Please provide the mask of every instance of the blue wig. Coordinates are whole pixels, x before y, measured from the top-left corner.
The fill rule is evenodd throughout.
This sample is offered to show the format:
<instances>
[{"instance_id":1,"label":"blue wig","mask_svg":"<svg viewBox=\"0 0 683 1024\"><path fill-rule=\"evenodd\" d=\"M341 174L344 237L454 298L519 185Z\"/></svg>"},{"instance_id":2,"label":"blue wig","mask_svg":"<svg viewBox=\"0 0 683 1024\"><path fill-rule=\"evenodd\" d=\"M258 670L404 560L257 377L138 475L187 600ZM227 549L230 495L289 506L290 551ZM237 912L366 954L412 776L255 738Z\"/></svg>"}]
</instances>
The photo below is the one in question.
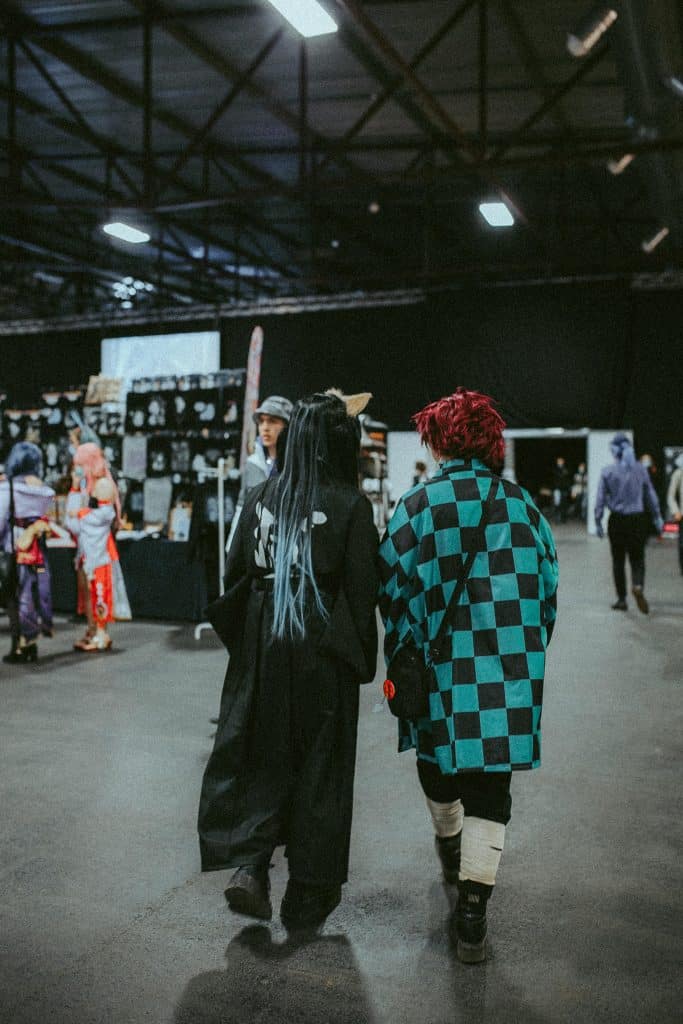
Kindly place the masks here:
<instances>
[{"instance_id":1,"label":"blue wig","mask_svg":"<svg viewBox=\"0 0 683 1024\"><path fill-rule=\"evenodd\" d=\"M334 395L316 394L295 404L289 425L283 467L276 486L275 515L274 601L274 635L278 638L302 638L305 634L305 614L307 605L312 601L318 613L324 618L328 615L314 575L312 556L313 515L319 513L323 486L331 483L358 487L358 458L360 435L357 419L348 416L344 402Z\"/></svg>"},{"instance_id":2,"label":"blue wig","mask_svg":"<svg viewBox=\"0 0 683 1024\"><path fill-rule=\"evenodd\" d=\"M610 443L610 448L614 456L622 465L630 467L634 466L636 462L635 453L629 437L620 431L614 437Z\"/></svg>"},{"instance_id":3,"label":"blue wig","mask_svg":"<svg viewBox=\"0 0 683 1024\"><path fill-rule=\"evenodd\" d=\"M30 442L22 441L13 446L7 458L5 469L7 477L11 478L33 475L42 479L43 467L42 453L38 446Z\"/></svg>"}]
</instances>

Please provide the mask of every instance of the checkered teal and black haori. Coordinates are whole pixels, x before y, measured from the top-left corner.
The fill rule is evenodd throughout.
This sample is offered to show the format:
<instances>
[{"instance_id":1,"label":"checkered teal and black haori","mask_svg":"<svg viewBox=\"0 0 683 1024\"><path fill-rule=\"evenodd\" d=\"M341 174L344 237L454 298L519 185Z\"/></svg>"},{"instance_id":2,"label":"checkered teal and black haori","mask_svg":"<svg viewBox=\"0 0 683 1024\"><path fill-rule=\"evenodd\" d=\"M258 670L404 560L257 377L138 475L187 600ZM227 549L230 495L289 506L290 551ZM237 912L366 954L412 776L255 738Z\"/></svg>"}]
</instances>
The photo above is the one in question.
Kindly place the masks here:
<instances>
[{"instance_id":1,"label":"checkered teal and black haori","mask_svg":"<svg viewBox=\"0 0 683 1024\"><path fill-rule=\"evenodd\" d=\"M399 500L380 548L381 593L379 606L386 626L385 653L388 663L409 637L426 655L437 632L469 548L477 542L477 529L490 486L497 488L485 532L486 551L481 543L453 619L451 660L434 666L439 691L430 693L430 718L400 722L399 750L417 748L417 757L436 764L443 774L471 771L495 772L534 768L541 764L540 732L546 649L555 619L558 566L551 529L524 488L495 475L480 461L456 459L445 462L432 480L414 487Z\"/></svg>"}]
</instances>

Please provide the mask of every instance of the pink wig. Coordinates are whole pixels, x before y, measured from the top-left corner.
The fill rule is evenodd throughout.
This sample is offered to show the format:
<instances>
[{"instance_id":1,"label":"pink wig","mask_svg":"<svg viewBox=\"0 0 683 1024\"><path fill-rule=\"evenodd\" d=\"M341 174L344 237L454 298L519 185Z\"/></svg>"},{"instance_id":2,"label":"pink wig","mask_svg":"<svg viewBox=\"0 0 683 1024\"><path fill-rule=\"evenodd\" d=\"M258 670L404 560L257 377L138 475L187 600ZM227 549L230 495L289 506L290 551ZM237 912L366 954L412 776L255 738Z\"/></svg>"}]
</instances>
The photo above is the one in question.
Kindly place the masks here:
<instances>
[{"instance_id":1,"label":"pink wig","mask_svg":"<svg viewBox=\"0 0 683 1024\"><path fill-rule=\"evenodd\" d=\"M90 442L77 446L73 459L74 466L79 466L83 469L87 492L91 495L96 484L99 479L106 478L112 483L114 490L114 506L116 511L117 523L121 515L120 496L106 460L99 446L93 443Z\"/></svg>"},{"instance_id":2,"label":"pink wig","mask_svg":"<svg viewBox=\"0 0 683 1024\"><path fill-rule=\"evenodd\" d=\"M412 417L422 441L430 447L436 456L442 459L447 458L479 459L491 469L497 472L503 467L505 445L502 433L506 423L494 408L491 397L459 386L454 393L428 405Z\"/></svg>"}]
</instances>

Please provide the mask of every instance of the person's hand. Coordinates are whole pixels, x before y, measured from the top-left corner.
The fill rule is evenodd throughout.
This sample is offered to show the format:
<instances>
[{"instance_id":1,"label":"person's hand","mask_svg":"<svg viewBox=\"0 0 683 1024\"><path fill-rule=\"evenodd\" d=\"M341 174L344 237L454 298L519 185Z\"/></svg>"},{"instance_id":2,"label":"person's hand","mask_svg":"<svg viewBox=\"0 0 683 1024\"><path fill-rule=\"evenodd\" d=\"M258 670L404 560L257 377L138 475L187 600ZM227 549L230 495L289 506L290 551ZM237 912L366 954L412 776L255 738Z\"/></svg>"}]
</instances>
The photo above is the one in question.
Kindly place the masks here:
<instances>
[{"instance_id":1,"label":"person's hand","mask_svg":"<svg viewBox=\"0 0 683 1024\"><path fill-rule=\"evenodd\" d=\"M683 518L683 513L679 512L676 512L673 517L675 522L680 523Z\"/></svg>"},{"instance_id":2,"label":"person's hand","mask_svg":"<svg viewBox=\"0 0 683 1024\"><path fill-rule=\"evenodd\" d=\"M603 527L601 523L596 523L596 534L599 539L603 539L604 537L604 531Z\"/></svg>"}]
</instances>

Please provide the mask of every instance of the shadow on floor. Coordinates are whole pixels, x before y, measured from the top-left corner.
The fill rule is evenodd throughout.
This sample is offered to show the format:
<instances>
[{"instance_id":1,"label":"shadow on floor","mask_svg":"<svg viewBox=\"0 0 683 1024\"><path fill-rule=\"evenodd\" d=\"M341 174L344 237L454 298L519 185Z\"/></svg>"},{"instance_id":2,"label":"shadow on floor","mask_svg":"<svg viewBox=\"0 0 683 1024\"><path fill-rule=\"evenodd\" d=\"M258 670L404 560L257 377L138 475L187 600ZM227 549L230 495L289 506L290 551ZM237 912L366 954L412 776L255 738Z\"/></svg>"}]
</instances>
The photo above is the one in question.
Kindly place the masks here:
<instances>
[{"instance_id":1,"label":"shadow on floor","mask_svg":"<svg viewBox=\"0 0 683 1024\"><path fill-rule=\"evenodd\" d=\"M267 1020L271 1024L330 1024L373 1024L374 1018L353 950L347 938L343 935L325 936L316 935L305 940L290 938L281 943L274 942L269 928L254 924L242 930L227 946L225 970L201 973L187 985L174 1015L174 1024L248 1024Z\"/></svg>"},{"instance_id":2,"label":"shadow on floor","mask_svg":"<svg viewBox=\"0 0 683 1024\"><path fill-rule=\"evenodd\" d=\"M195 624L188 624L169 631L165 639L166 645L174 649L195 651L206 650L218 650L225 651L224 646L212 628L202 630L199 640L194 638Z\"/></svg>"}]
</instances>

